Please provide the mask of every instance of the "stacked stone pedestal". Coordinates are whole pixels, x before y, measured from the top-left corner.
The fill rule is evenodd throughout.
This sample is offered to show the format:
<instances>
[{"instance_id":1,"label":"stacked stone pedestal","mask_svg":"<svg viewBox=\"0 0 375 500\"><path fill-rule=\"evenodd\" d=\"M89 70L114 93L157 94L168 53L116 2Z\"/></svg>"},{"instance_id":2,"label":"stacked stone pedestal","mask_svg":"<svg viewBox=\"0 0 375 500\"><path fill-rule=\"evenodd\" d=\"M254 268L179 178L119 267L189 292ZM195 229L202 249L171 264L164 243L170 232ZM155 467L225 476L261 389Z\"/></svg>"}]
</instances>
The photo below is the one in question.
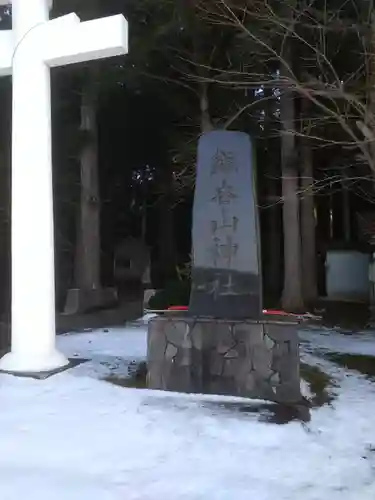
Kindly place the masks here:
<instances>
[{"instance_id":1,"label":"stacked stone pedestal","mask_svg":"<svg viewBox=\"0 0 375 500\"><path fill-rule=\"evenodd\" d=\"M149 322L148 339L148 388L179 392L230 395L268 400L285 403L298 403L301 399L299 365L299 349L297 329L298 324L289 321L245 320L237 321L169 315L155 318Z\"/></svg>"}]
</instances>

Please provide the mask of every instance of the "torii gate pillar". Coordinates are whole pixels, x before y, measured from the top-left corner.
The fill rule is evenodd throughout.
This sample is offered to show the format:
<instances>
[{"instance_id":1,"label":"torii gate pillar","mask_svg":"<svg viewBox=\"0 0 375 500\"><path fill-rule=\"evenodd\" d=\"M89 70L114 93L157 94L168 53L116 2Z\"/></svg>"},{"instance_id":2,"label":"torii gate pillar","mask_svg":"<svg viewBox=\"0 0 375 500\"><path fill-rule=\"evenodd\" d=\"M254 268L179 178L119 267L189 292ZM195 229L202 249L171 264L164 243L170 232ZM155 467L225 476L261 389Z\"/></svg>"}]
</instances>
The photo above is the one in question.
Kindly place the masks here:
<instances>
[{"instance_id":1,"label":"torii gate pillar","mask_svg":"<svg viewBox=\"0 0 375 500\"><path fill-rule=\"evenodd\" d=\"M48 16L53 0L12 0L12 31L0 31L0 75L12 75L13 82L12 141L12 215L11 225L12 245L12 323L11 352L0 359L0 370L15 373L37 373L57 370L68 364L68 360L56 350L55 309L54 232L51 147L51 106L50 67L126 54L128 45L128 25L124 17L120 15L82 23L76 15L72 14L50 21ZM0 5L6 5L10 0L0 0Z\"/></svg>"}]
</instances>

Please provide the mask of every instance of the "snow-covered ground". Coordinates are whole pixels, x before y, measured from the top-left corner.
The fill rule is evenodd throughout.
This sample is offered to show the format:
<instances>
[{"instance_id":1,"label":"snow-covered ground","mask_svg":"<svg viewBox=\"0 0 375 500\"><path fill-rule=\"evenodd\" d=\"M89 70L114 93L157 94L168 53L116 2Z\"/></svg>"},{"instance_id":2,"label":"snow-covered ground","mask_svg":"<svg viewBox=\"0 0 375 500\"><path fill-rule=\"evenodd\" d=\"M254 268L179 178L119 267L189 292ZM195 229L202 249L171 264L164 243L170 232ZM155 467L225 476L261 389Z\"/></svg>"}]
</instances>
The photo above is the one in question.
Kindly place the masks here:
<instances>
[{"instance_id":1,"label":"snow-covered ground","mask_svg":"<svg viewBox=\"0 0 375 500\"><path fill-rule=\"evenodd\" d=\"M333 352L345 354L358 354L375 356L375 332L367 331L355 333L350 332L343 334L338 331L334 331L327 329L307 329L305 330L301 330L299 335L302 343L306 343L305 348L307 350L311 350L315 352Z\"/></svg>"},{"instance_id":2,"label":"snow-covered ground","mask_svg":"<svg viewBox=\"0 0 375 500\"><path fill-rule=\"evenodd\" d=\"M302 332L302 358L305 363L319 366L334 378L336 398L331 405L313 409L311 423L291 422L283 426L259 421L257 413L238 411L237 406L243 399L186 395L122 388L101 380L111 374L126 376L129 362L144 360L146 351L146 326L141 322L130 327L59 336L59 348L71 357L92 360L43 381L17 378L5 375L0 376L0 492L1 500L156 500L239 500L253 498L257 500L367 500L375 498L375 384L354 372L348 372L318 356L320 347L341 352L375 352L371 338L334 336L334 347L323 332ZM246 406L256 405L247 401Z\"/></svg>"}]
</instances>

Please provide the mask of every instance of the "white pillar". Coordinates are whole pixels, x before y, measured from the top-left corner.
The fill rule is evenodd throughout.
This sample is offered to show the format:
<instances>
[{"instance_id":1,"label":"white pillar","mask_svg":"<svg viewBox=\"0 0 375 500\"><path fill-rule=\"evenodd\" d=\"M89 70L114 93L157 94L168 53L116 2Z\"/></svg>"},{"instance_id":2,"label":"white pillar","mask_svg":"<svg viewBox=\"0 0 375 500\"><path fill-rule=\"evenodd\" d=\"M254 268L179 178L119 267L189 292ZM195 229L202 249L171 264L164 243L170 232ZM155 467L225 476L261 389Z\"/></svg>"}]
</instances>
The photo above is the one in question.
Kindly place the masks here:
<instances>
[{"instance_id":1,"label":"white pillar","mask_svg":"<svg viewBox=\"0 0 375 500\"><path fill-rule=\"evenodd\" d=\"M16 48L13 59L13 95L12 180L12 351L0 360L0 369L13 372L38 372L55 370L68 364L67 359L55 349L55 295L53 197L52 186L50 70L41 56L43 48L39 46L42 40L38 35L37 27L49 20L49 0L13 0L13 35Z\"/></svg>"},{"instance_id":2,"label":"white pillar","mask_svg":"<svg viewBox=\"0 0 375 500\"><path fill-rule=\"evenodd\" d=\"M52 184L50 67L127 54L128 28L126 19L120 15L82 23L74 13L49 22L49 9L53 0L12 0L13 28L11 32L0 32L0 76L9 74L13 75L12 171L12 351L0 360L0 370L18 373L34 373L56 370L68 364L66 358L55 349L55 296L53 198ZM10 0L0 0L1 6Z\"/></svg>"}]
</instances>

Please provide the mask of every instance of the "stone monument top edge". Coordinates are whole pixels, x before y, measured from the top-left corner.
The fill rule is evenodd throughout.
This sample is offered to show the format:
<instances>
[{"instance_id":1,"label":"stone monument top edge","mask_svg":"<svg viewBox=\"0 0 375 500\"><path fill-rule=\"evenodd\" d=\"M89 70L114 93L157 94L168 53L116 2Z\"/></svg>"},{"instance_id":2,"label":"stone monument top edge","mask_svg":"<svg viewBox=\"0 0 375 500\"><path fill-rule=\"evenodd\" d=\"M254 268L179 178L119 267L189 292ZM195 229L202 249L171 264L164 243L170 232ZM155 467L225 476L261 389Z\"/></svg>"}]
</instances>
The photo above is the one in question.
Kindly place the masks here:
<instances>
[{"instance_id":1,"label":"stone monument top edge","mask_svg":"<svg viewBox=\"0 0 375 500\"><path fill-rule=\"evenodd\" d=\"M201 139L203 138L216 136L220 136L220 135L224 136L241 137L250 142L250 136L246 132L235 130L215 129L202 133L200 137Z\"/></svg>"},{"instance_id":2,"label":"stone monument top edge","mask_svg":"<svg viewBox=\"0 0 375 500\"><path fill-rule=\"evenodd\" d=\"M198 145L198 156L200 156L201 151L203 150L209 151L213 147L225 150L229 147L231 150L234 146L236 149L248 148L250 153L253 148L252 142L250 136L245 132L235 130L215 129L201 134Z\"/></svg>"}]
</instances>

